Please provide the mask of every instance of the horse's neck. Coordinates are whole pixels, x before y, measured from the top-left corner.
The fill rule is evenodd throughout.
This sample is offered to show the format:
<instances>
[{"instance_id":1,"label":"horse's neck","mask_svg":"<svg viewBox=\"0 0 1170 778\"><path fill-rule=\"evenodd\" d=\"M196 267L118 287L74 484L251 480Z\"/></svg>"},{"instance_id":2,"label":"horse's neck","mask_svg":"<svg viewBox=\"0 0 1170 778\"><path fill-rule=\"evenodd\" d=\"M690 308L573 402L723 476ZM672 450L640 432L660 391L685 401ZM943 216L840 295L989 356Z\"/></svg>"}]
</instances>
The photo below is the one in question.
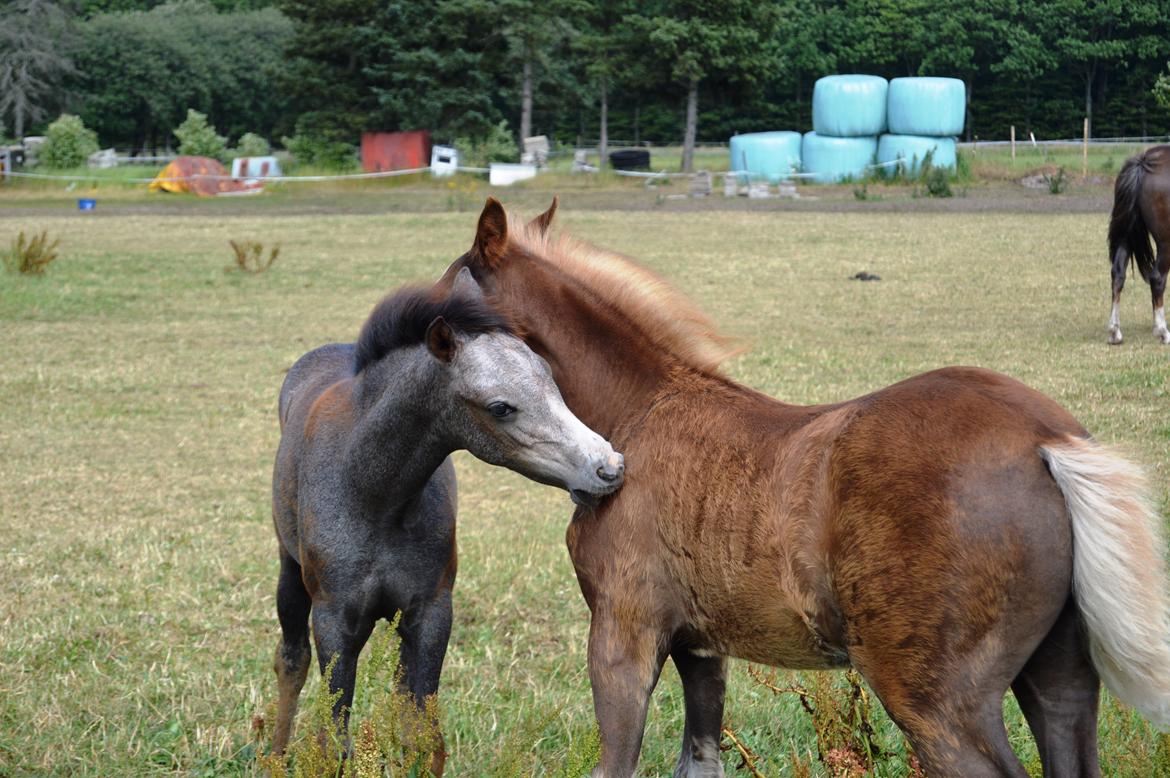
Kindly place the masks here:
<instances>
[{"instance_id":1,"label":"horse's neck","mask_svg":"<svg viewBox=\"0 0 1170 778\"><path fill-rule=\"evenodd\" d=\"M355 395L360 415L347 450L346 469L351 483L369 506L384 510L391 510L413 500L452 449L437 423L439 395L436 391L437 372L429 361L407 351L401 355L391 355L364 371L355 382Z\"/></svg>"}]
</instances>

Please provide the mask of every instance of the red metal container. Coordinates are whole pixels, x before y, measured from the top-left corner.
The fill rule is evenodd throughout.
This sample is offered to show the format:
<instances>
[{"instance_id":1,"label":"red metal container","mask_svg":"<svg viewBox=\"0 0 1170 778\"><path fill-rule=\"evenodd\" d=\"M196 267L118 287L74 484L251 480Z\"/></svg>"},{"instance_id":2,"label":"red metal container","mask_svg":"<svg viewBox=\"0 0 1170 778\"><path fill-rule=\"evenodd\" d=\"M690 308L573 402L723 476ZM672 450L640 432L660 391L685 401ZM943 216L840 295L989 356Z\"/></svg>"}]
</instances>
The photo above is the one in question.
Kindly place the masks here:
<instances>
[{"instance_id":1,"label":"red metal container","mask_svg":"<svg viewBox=\"0 0 1170 778\"><path fill-rule=\"evenodd\" d=\"M430 137L428 131L413 131L409 132L371 132L363 133L361 143L361 157L363 170L367 172L376 172L427 167L430 163Z\"/></svg>"}]
</instances>

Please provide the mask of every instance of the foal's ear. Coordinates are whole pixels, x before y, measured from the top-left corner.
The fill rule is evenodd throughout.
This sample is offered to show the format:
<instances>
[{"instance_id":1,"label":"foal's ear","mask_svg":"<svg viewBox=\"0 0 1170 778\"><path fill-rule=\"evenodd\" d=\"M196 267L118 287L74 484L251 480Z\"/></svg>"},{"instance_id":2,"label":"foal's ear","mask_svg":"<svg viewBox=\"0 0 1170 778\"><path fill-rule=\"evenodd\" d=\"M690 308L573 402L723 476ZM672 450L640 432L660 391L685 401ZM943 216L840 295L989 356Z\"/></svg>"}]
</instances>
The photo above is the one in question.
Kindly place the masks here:
<instances>
[{"instance_id":1,"label":"foal's ear","mask_svg":"<svg viewBox=\"0 0 1170 778\"><path fill-rule=\"evenodd\" d=\"M439 316L434 319L428 327L425 336L425 341L429 352L441 362L450 363L456 353L456 343L454 333L443 317Z\"/></svg>"},{"instance_id":2,"label":"foal's ear","mask_svg":"<svg viewBox=\"0 0 1170 778\"><path fill-rule=\"evenodd\" d=\"M546 211L535 218L529 223L528 228L543 236L547 233L557 209L559 201L559 199L555 194L550 206Z\"/></svg>"},{"instance_id":3,"label":"foal's ear","mask_svg":"<svg viewBox=\"0 0 1170 778\"><path fill-rule=\"evenodd\" d=\"M474 301L481 301L485 298L482 289L475 280L469 268L464 265L457 274L452 286L452 296L462 297Z\"/></svg>"},{"instance_id":4,"label":"foal's ear","mask_svg":"<svg viewBox=\"0 0 1170 778\"><path fill-rule=\"evenodd\" d=\"M505 254L508 239L507 216L502 204L493 197L489 196L479 219L475 240L470 253L473 262L477 262L491 270L496 269L502 261Z\"/></svg>"}]
</instances>

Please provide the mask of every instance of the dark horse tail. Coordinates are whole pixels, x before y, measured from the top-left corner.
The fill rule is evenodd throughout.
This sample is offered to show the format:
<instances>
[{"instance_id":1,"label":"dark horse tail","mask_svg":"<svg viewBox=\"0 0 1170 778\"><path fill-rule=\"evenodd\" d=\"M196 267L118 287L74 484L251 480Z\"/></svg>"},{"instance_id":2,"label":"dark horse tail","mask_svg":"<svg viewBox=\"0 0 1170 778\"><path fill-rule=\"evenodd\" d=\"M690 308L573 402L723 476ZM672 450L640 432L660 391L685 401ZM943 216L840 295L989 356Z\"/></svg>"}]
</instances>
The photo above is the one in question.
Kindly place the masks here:
<instances>
[{"instance_id":1,"label":"dark horse tail","mask_svg":"<svg viewBox=\"0 0 1170 778\"><path fill-rule=\"evenodd\" d=\"M1149 149L1132 157L1125 162L1115 182L1114 202L1108 231L1109 261L1113 262L1119 249L1124 248L1144 279L1148 279L1155 262L1155 258L1146 224L1142 215L1140 200L1142 185L1146 175L1154 170L1156 163Z\"/></svg>"}]
</instances>

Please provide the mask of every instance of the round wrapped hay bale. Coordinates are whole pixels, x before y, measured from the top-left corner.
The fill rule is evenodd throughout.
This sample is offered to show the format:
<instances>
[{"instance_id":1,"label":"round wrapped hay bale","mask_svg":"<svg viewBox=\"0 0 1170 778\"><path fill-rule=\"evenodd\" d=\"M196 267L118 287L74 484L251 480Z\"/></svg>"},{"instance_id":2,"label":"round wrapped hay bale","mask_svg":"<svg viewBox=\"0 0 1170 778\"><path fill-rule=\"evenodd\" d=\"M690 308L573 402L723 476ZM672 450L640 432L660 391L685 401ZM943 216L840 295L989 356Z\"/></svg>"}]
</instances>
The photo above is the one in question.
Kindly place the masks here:
<instances>
[{"instance_id":1,"label":"round wrapped hay bale","mask_svg":"<svg viewBox=\"0 0 1170 778\"><path fill-rule=\"evenodd\" d=\"M890 134L936 136L957 136L962 132L965 120L966 98L965 86L960 79L935 77L908 77L894 79L889 83L888 96L888 122Z\"/></svg>"},{"instance_id":2,"label":"round wrapped hay bale","mask_svg":"<svg viewBox=\"0 0 1170 778\"><path fill-rule=\"evenodd\" d=\"M800 133L789 131L772 131L735 135L730 140L730 171L748 174L741 176L740 184L747 184L751 179L764 178L773 184L790 177L791 173L800 169L802 137Z\"/></svg>"},{"instance_id":3,"label":"round wrapped hay bale","mask_svg":"<svg viewBox=\"0 0 1170 778\"><path fill-rule=\"evenodd\" d=\"M819 78L814 86L813 99L813 130L820 136L852 137L875 136L886 130L888 82L884 78L870 75L834 75Z\"/></svg>"},{"instance_id":4,"label":"round wrapped hay bale","mask_svg":"<svg viewBox=\"0 0 1170 778\"><path fill-rule=\"evenodd\" d=\"M927 153L933 151L931 158L933 166L954 170L956 166L956 142L954 138L946 137L931 137L911 135L885 134L879 138L877 153L877 161L886 175L891 176L899 171L908 176L918 176ZM892 164L901 161L899 165Z\"/></svg>"},{"instance_id":5,"label":"round wrapped hay bale","mask_svg":"<svg viewBox=\"0 0 1170 778\"><path fill-rule=\"evenodd\" d=\"M802 147L803 172L813 174L812 180L819 183L833 183L848 179L859 179L865 176L868 166L873 162L877 148L877 138L872 136L862 137L846 137L822 136L815 132L809 132L804 135Z\"/></svg>"}]
</instances>

